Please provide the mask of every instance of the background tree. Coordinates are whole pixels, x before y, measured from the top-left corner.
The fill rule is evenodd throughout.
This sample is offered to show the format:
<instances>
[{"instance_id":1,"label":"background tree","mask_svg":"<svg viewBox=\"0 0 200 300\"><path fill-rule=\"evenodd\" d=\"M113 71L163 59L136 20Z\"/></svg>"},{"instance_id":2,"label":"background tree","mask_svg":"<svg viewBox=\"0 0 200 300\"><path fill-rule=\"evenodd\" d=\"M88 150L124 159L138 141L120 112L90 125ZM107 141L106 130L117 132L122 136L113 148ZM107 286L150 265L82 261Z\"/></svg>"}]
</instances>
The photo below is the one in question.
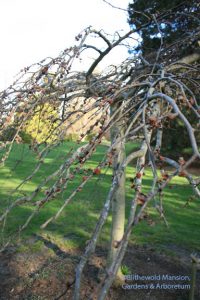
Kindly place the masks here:
<instances>
[{"instance_id":1,"label":"background tree","mask_svg":"<svg viewBox=\"0 0 200 300\"><path fill-rule=\"evenodd\" d=\"M142 51L143 55L156 53L160 47L164 49L166 54L170 55L170 59L179 59L183 56L193 53L195 49L199 47L199 38L198 34L199 22L199 14L200 6L198 1L178 0L167 1L153 0L143 1L145 0L137 0L129 4L128 12L129 14L129 24L138 29L141 37L141 41L137 49L138 50ZM141 25L146 25L145 29L140 30ZM158 19L156 23L154 18ZM187 43L187 38L190 42Z\"/></svg>"},{"instance_id":2,"label":"background tree","mask_svg":"<svg viewBox=\"0 0 200 300\"><path fill-rule=\"evenodd\" d=\"M200 5L198 1L190 1L176 0L170 1L150 0L146 1L140 0L130 2L128 10L129 16L128 22L132 27L137 28L141 39L135 51L141 55L150 62L155 62L159 50L160 54L160 63L166 63L166 61L173 61L188 57L192 58L192 55L197 56L196 64L200 61L198 55L200 51L199 19L200 13ZM163 142L166 156L173 150L174 152L173 158L177 157L180 148L182 148L182 155L187 156L190 147L188 139L186 138L187 133L181 121L176 122L176 119L171 127L171 122L166 122L164 125L167 137ZM190 120L192 124L197 121L188 112L187 107L185 107L184 112ZM186 84L189 85L191 90L195 93L195 88L191 81ZM147 24L147 26L140 31L140 26ZM190 101L193 101L191 96ZM157 21L155 23L155 17Z\"/></svg>"},{"instance_id":3,"label":"background tree","mask_svg":"<svg viewBox=\"0 0 200 300\"><path fill-rule=\"evenodd\" d=\"M53 142L56 138L54 134L54 129L56 128L59 118L59 109L56 105L56 100L53 106L51 103L46 103L43 105L39 105L36 107L32 118L28 119L26 123L22 128L23 132L21 135L26 134L30 136L30 138L33 142L35 141L39 144L45 141L47 143ZM20 120L20 115L18 117Z\"/></svg>"}]
</instances>

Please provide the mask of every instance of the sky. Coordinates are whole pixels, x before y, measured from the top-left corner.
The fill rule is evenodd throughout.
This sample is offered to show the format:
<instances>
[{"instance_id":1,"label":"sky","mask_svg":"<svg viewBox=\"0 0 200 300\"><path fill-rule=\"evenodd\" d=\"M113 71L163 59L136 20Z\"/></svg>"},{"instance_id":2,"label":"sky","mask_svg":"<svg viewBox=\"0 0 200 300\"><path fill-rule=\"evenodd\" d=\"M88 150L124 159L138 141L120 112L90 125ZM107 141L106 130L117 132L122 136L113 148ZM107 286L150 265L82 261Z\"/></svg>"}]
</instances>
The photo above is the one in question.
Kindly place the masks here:
<instances>
[{"instance_id":1,"label":"sky","mask_svg":"<svg viewBox=\"0 0 200 300\"><path fill-rule=\"evenodd\" d=\"M20 69L38 61L48 56L54 57L58 55L61 51L75 43L74 37L82 30L88 26L92 25L97 30L103 29L107 32L112 34L117 30L122 30L127 31L130 29L127 23L127 13L121 10L114 9L102 0L0 0L0 90L4 89L14 80L14 76L20 71ZM109 59L109 63L117 63L123 60L127 55L127 50L121 47L118 52L114 52ZM130 0L109 0L114 5L126 9Z\"/></svg>"}]
</instances>

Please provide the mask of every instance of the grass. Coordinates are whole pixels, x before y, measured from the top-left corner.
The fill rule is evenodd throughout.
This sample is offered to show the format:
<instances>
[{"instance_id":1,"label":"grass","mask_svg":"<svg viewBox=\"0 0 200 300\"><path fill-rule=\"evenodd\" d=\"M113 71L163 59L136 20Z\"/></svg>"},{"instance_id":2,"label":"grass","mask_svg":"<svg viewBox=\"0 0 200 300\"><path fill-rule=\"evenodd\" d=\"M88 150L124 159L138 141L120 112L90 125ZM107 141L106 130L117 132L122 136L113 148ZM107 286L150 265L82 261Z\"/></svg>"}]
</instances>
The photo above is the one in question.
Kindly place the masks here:
<instances>
[{"instance_id":1,"label":"grass","mask_svg":"<svg viewBox=\"0 0 200 300\"><path fill-rule=\"evenodd\" d=\"M60 247L66 249L80 247L84 246L86 242L90 237L96 223L107 194L112 177L111 168L106 173L92 178L82 191L78 193L56 221L48 225L44 231L39 228L47 219L57 212L64 200L81 180L82 174L74 179L68 186L68 190L46 205L35 217L26 229L22 232L21 237L24 240L36 234L55 243ZM141 221L134 229L130 241L136 244L149 245L161 250L176 251L176 247L192 251L200 251L200 242L199 238L200 230L200 203L196 200L192 201L188 207L184 207L184 205L192 193L191 188L186 185L186 179L177 176L170 185L174 188L166 187L163 199L165 215L169 224L169 228L167 228L154 207L154 201L150 203L147 212L150 219ZM75 143L71 142L65 142L57 148L51 151L46 158L40 171L33 177L31 181L26 183L20 191L13 194L11 192L34 168L36 161L35 154L30 151L27 145L15 145L6 163L0 170L0 210L2 211L17 197L29 193L34 190L43 178L55 170L66 155L67 151L72 147L76 147ZM14 209L7 219L5 226L4 235L6 236L17 230L25 221L33 210L33 206L23 205ZM134 191L130 186L129 179L134 172L134 167L127 167L127 176L126 195L127 199L126 216L128 216L130 204ZM87 164L87 167L94 168L104 155L106 145L100 145L97 150ZM99 243L103 246L108 243L111 223L111 217L110 215L103 229ZM144 193L148 191L152 178L150 170L147 170L144 179ZM32 247L35 252L43 243L39 243ZM129 144L126 152L130 152L135 146ZM44 190L39 194L38 199L44 194Z\"/></svg>"}]
</instances>

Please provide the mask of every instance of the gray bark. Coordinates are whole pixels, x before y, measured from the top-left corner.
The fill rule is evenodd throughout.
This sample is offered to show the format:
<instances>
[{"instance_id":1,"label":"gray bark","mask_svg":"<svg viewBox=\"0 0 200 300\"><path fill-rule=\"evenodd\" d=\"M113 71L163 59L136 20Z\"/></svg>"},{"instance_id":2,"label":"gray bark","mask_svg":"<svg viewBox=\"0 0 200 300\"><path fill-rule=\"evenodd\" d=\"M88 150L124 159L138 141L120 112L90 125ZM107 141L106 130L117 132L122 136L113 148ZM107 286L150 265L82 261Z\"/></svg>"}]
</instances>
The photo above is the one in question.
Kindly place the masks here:
<instances>
[{"instance_id":1,"label":"gray bark","mask_svg":"<svg viewBox=\"0 0 200 300\"><path fill-rule=\"evenodd\" d=\"M112 263L116 256L117 252L117 246L123 237L125 224L125 170L124 169L118 182L118 186L115 192L114 196L112 200L112 221L111 236L109 253L108 260L108 266ZM115 123L111 129L111 142L115 150L113 158L113 176L120 172L119 171L120 166L122 165L125 159L126 154L125 153L124 125L122 120ZM118 279L122 280L123 278L120 267L119 268L117 274ZM111 108L111 117L117 109L117 106Z\"/></svg>"}]
</instances>

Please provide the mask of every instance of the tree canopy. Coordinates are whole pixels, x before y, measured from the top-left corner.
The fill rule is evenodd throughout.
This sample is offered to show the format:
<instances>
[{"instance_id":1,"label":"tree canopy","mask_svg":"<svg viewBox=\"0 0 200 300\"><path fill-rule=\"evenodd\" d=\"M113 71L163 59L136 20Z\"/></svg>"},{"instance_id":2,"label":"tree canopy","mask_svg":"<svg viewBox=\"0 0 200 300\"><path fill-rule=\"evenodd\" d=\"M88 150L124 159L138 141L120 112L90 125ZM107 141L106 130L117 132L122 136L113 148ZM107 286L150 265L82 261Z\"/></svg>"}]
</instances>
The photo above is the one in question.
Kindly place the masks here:
<instances>
[{"instance_id":1,"label":"tree canopy","mask_svg":"<svg viewBox=\"0 0 200 300\"><path fill-rule=\"evenodd\" d=\"M137 28L142 39L137 50L141 50L144 55L154 52L154 53L160 48L165 51L164 55L169 54L171 59L175 59L180 58L185 55L193 53L199 46L199 21L200 5L198 1L194 0L190 1L178 0L167 1L153 0L136 0L129 4L129 24ZM144 24L147 27L140 29Z\"/></svg>"},{"instance_id":2,"label":"tree canopy","mask_svg":"<svg viewBox=\"0 0 200 300\"><path fill-rule=\"evenodd\" d=\"M198 1L189 1L177 0L169 1L151 0L147 1L139 0L130 2L128 11L129 15L129 24L135 28L137 28L141 39L135 52L141 53L146 58L152 62L155 61L159 50L160 62L162 63L167 60L174 61L190 55L196 55L199 51L200 40L199 31L200 5ZM184 127L180 122L174 122L173 126L166 125L166 132L167 138L163 142L166 155L174 148L174 157L177 157L178 149L182 148L185 155L187 154L189 147L188 139L184 138L187 134ZM184 112L190 119L191 123L196 122L185 108ZM192 90L194 89L191 82L187 82ZM139 28L146 24L145 28Z\"/></svg>"}]
</instances>

